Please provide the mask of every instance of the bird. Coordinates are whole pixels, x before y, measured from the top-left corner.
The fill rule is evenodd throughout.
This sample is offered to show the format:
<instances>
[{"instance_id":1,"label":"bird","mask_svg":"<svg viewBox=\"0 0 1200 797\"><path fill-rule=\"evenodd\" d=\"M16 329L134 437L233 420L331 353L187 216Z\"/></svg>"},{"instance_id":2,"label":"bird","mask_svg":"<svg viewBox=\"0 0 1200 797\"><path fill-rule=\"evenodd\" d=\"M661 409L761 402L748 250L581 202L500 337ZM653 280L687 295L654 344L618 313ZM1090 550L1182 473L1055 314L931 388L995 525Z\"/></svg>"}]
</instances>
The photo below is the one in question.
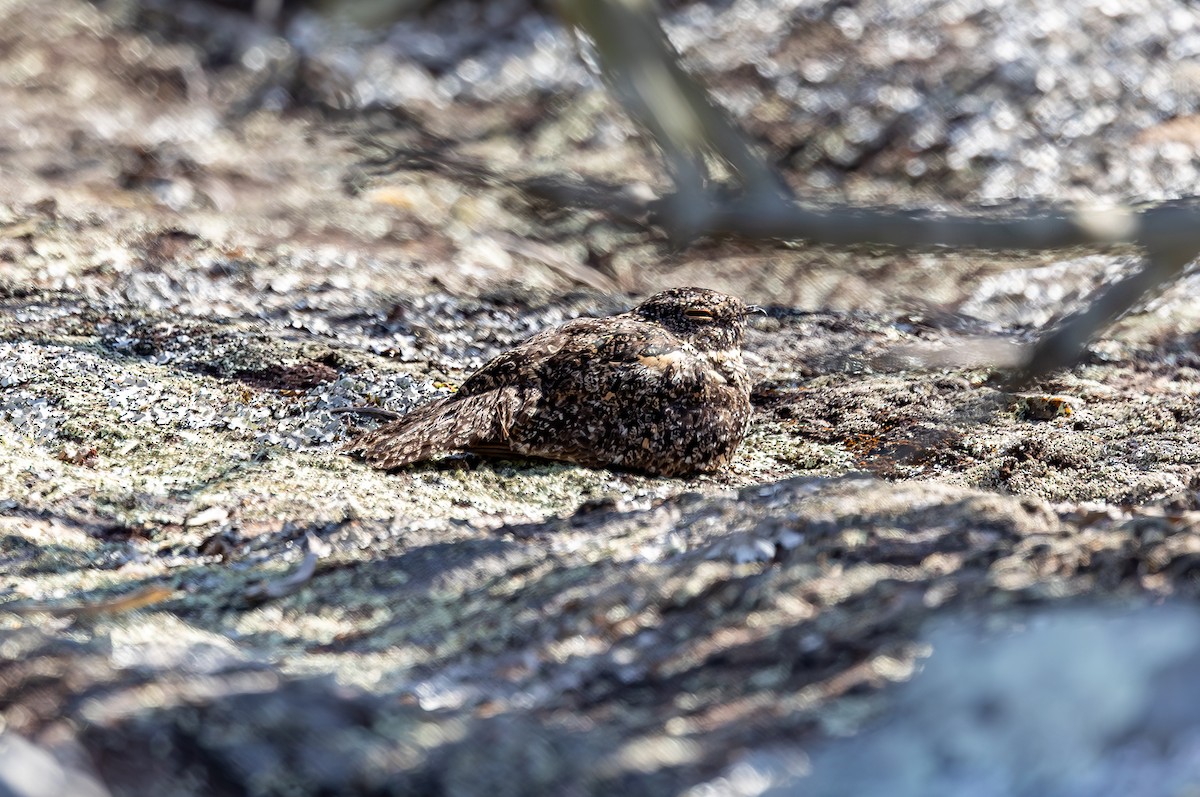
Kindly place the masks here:
<instances>
[{"instance_id":1,"label":"bird","mask_svg":"<svg viewBox=\"0 0 1200 797\"><path fill-rule=\"evenodd\" d=\"M428 403L353 440L345 449L378 469L395 470L449 453L466 452L492 457L554 460L591 467L608 467L670 477L720 472L729 465L746 433L751 417L750 382L741 351L747 314L756 309L735 297L704 288L682 287L658 292L627 312L600 318L579 318L538 333L486 363L451 394Z\"/></svg>"}]
</instances>

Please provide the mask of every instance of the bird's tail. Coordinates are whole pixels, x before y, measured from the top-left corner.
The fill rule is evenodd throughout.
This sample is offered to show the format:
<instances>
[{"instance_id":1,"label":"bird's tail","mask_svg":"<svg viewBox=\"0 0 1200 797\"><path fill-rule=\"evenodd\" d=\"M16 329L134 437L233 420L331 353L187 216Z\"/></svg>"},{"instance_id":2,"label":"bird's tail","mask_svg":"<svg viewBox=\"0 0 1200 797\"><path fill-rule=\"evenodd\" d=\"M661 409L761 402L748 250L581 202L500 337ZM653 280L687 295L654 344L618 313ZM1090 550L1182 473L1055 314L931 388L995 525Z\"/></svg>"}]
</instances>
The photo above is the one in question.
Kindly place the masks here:
<instances>
[{"instance_id":1,"label":"bird's tail","mask_svg":"<svg viewBox=\"0 0 1200 797\"><path fill-rule=\"evenodd\" d=\"M359 453L366 462L377 468L391 470L453 452L485 449L491 452L507 450L508 430L513 418L513 397L504 395L507 391L466 397L450 396L419 407L403 417L358 437L343 449L349 453Z\"/></svg>"}]
</instances>

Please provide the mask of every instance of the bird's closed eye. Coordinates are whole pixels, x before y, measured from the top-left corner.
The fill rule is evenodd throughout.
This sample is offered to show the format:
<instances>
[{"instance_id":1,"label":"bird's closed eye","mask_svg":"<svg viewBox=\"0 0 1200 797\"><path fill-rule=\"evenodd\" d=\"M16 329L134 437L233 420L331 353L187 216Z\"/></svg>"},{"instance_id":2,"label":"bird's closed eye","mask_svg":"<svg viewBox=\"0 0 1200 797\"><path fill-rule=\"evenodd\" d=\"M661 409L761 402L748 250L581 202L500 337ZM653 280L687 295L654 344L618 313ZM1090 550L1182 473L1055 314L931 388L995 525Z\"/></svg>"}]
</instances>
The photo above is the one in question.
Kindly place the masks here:
<instances>
[{"instance_id":1,"label":"bird's closed eye","mask_svg":"<svg viewBox=\"0 0 1200 797\"><path fill-rule=\"evenodd\" d=\"M689 308L684 311L684 316L689 319L699 321L713 321L713 315L710 310L702 308Z\"/></svg>"}]
</instances>

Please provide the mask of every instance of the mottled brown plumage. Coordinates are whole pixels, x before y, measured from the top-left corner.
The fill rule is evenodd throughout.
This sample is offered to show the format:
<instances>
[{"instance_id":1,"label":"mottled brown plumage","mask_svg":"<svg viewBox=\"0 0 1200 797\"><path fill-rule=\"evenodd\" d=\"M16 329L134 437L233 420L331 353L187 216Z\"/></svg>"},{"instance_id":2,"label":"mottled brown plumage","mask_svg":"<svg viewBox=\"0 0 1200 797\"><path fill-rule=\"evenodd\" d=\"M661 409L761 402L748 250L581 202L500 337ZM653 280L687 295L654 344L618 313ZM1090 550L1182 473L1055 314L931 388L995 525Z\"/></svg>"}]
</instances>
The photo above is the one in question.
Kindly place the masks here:
<instances>
[{"instance_id":1,"label":"mottled brown plumage","mask_svg":"<svg viewBox=\"0 0 1200 797\"><path fill-rule=\"evenodd\" d=\"M451 452L464 451L496 456L530 456L594 466L611 466L670 476L718 471L729 463L745 433L750 418L749 383L741 352L747 306L736 298L701 288L679 288L658 293L629 312L601 319L581 318L538 334L487 363L463 383L457 393L432 402L355 440L350 447L376 468L393 469Z\"/></svg>"}]
</instances>

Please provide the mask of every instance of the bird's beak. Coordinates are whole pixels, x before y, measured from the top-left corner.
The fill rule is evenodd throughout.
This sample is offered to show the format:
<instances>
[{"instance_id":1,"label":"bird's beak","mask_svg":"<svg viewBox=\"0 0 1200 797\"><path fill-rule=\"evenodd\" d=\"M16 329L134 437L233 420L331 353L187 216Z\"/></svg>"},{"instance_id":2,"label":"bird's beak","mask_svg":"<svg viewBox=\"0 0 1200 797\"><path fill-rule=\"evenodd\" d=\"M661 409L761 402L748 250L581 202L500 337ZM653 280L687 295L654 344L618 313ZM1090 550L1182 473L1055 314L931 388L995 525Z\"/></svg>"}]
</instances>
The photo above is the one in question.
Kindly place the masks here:
<instances>
[{"instance_id":1,"label":"bird's beak","mask_svg":"<svg viewBox=\"0 0 1200 797\"><path fill-rule=\"evenodd\" d=\"M767 310L763 307L759 305L747 305L747 314L757 313L767 315Z\"/></svg>"}]
</instances>

